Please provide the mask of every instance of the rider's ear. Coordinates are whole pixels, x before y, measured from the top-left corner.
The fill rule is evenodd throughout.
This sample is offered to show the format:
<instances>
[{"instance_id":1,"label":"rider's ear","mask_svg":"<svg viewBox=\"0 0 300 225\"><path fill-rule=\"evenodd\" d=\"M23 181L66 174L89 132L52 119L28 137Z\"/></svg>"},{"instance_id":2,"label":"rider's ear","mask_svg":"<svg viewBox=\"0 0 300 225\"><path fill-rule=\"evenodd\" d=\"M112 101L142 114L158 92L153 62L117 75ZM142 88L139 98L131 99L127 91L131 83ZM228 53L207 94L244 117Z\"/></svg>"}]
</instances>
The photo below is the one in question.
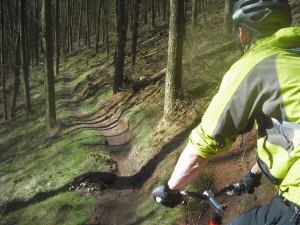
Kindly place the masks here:
<instances>
[{"instance_id":1,"label":"rider's ear","mask_svg":"<svg viewBox=\"0 0 300 225\"><path fill-rule=\"evenodd\" d=\"M239 27L239 35L240 41L242 45L246 45L248 43L249 35L248 37L248 32L244 29L241 27Z\"/></svg>"}]
</instances>

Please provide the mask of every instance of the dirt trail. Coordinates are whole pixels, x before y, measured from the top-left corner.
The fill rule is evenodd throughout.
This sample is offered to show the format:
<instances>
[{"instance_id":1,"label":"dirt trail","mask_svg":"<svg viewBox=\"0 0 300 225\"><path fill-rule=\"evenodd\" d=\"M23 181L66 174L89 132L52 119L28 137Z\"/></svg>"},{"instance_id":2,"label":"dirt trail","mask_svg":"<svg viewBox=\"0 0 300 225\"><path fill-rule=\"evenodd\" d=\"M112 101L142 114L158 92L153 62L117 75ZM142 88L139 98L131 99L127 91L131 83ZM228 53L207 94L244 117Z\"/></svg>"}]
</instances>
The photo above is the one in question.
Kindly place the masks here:
<instances>
[{"instance_id":1,"label":"dirt trail","mask_svg":"<svg viewBox=\"0 0 300 225\"><path fill-rule=\"evenodd\" d=\"M88 125L96 134L105 138L105 144L113 159L117 164L118 171L116 175L121 176L128 176L133 174L134 172L133 166L129 159L131 135L129 124L113 116L106 118L106 116L96 117L93 114L88 116L84 115L80 110L80 106L79 102L75 100L73 80L73 76L67 73L64 76L64 85L62 94L66 107L73 112L73 115L76 119L77 126ZM135 212L137 205L137 190L132 188L128 189L123 189L119 190L113 189L109 189L94 193L93 196L98 199L101 205L101 209L97 209L88 222L87 225L125 225L134 224L136 219Z\"/></svg>"}]
</instances>

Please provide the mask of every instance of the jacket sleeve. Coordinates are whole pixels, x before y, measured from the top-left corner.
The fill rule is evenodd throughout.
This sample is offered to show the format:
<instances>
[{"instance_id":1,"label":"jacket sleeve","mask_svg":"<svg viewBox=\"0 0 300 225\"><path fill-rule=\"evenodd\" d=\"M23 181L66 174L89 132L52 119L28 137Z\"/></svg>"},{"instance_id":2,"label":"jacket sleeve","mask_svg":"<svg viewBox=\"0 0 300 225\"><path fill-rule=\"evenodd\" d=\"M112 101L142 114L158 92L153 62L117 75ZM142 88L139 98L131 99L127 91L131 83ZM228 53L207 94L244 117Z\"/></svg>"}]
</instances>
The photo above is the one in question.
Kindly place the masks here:
<instances>
[{"instance_id":1,"label":"jacket sleeve","mask_svg":"<svg viewBox=\"0 0 300 225\"><path fill-rule=\"evenodd\" d=\"M244 62L240 62L235 63L224 77L219 90L212 100L202 119L201 124L193 130L189 138L188 148L192 148L200 156L204 158L210 158L219 153L227 150L234 141L237 136L250 130L253 126L258 107L261 103L262 96L260 96L259 90L261 86L261 76L257 76L258 71L253 68L242 68Z\"/></svg>"}]
</instances>

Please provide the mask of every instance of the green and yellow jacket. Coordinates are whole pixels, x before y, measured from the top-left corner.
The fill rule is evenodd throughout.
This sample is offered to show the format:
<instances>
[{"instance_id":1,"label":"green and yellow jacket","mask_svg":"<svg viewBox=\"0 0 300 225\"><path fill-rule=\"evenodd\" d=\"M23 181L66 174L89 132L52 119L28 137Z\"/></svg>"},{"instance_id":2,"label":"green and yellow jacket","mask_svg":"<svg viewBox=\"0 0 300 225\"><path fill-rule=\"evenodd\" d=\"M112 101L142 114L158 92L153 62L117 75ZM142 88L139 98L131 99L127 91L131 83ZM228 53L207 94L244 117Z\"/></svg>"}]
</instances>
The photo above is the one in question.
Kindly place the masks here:
<instances>
[{"instance_id":1,"label":"green and yellow jacket","mask_svg":"<svg viewBox=\"0 0 300 225\"><path fill-rule=\"evenodd\" d=\"M270 37L260 39L239 61L234 64L224 77L218 92L213 99L203 117L200 125L191 132L188 147L194 149L198 155L204 158L210 158L230 148L237 135L247 132L256 124L258 137L257 142L257 155L258 163L266 175L278 188L279 194L300 206L300 27L291 27L282 29Z\"/></svg>"}]
</instances>

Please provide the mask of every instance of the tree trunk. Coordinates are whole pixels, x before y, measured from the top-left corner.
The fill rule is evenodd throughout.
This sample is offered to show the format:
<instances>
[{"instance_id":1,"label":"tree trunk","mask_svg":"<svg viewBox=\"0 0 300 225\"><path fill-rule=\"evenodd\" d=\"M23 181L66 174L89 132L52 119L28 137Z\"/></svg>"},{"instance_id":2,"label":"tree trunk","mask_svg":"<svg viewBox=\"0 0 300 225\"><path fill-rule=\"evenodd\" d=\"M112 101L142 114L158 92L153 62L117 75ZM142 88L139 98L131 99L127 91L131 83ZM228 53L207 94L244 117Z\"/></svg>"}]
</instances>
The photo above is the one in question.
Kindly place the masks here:
<instances>
[{"instance_id":1,"label":"tree trunk","mask_svg":"<svg viewBox=\"0 0 300 225\"><path fill-rule=\"evenodd\" d=\"M132 41L131 58L132 65L135 65L136 61L137 42L138 35L139 21L139 16L140 4L141 0L135 0L134 3L134 20L133 24Z\"/></svg>"},{"instance_id":2,"label":"tree trunk","mask_svg":"<svg viewBox=\"0 0 300 225\"><path fill-rule=\"evenodd\" d=\"M86 0L86 13L87 29L86 36L88 47L91 48L91 38L90 34L91 36L90 27L90 3L89 5L90 1L91 0Z\"/></svg>"},{"instance_id":3,"label":"tree trunk","mask_svg":"<svg viewBox=\"0 0 300 225\"><path fill-rule=\"evenodd\" d=\"M155 0L151 0L151 23L153 29L155 26Z\"/></svg>"},{"instance_id":4,"label":"tree trunk","mask_svg":"<svg viewBox=\"0 0 300 225\"><path fill-rule=\"evenodd\" d=\"M187 13L188 9L187 11L188 7L187 8L188 4L188 0L184 0L183 3L183 7L184 7L183 11L182 22L182 31L183 39L187 38L186 37L186 31L187 17Z\"/></svg>"},{"instance_id":5,"label":"tree trunk","mask_svg":"<svg viewBox=\"0 0 300 225\"><path fill-rule=\"evenodd\" d=\"M166 1L168 0L162 0L163 16L163 21L167 20L166 19L166 6L167 2Z\"/></svg>"},{"instance_id":6,"label":"tree trunk","mask_svg":"<svg viewBox=\"0 0 300 225\"><path fill-rule=\"evenodd\" d=\"M80 8L79 22L78 35L78 41L77 39L78 43L78 48L80 47L81 35L82 23L82 19L83 15L84 5L83 0L80 0L81 3Z\"/></svg>"},{"instance_id":7,"label":"tree trunk","mask_svg":"<svg viewBox=\"0 0 300 225\"><path fill-rule=\"evenodd\" d=\"M28 45L27 38L27 17L26 13L27 5L27 0L20 0L20 17L21 37L21 49L22 53L23 73L23 78L25 94L25 107L27 115L31 115L31 100L30 91L29 78L30 74L29 69Z\"/></svg>"},{"instance_id":8,"label":"tree trunk","mask_svg":"<svg viewBox=\"0 0 300 225\"><path fill-rule=\"evenodd\" d=\"M127 9L128 11L128 28L131 32L132 31L133 25L133 18L134 20L133 15L133 1L135 0L129 0L127 1L128 3Z\"/></svg>"},{"instance_id":9,"label":"tree trunk","mask_svg":"<svg viewBox=\"0 0 300 225\"><path fill-rule=\"evenodd\" d=\"M117 39L115 57L115 70L114 79L113 92L114 94L120 91L121 86L122 88L123 77L124 67L125 49L126 45L127 27L126 3L124 0L116 0L117 18Z\"/></svg>"},{"instance_id":10,"label":"tree trunk","mask_svg":"<svg viewBox=\"0 0 300 225\"><path fill-rule=\"evenodd\" d=\"M96 40L95 49L96 53L98 52L99 44L100 35L100 31L101 25L100 27L101 21L101 15L103 16L102 14L103 10L102 12L103 4L103 0L101 0L99 3L98 13L97 20L97 33ZM102 29L104 29L103 26Z\"/></svg>"},{"instance_id":11,"label":"tree trunk","mask_svg":"<svg viewBox=\"0 0 300 225\"><path fill-rule=\"evenodd\" d=\"M56 25L55 27L56 29L56 33L55 31L56 35L56 74L59 74L59 70L60 56L60 0L56 0L56 23L55 21Z\"/></svg>"},{"instance_id":12,"label":"tree trunk","mask_svg":"<svg viewBox=\"0 0 300 225\"><path fill-rule=\"evenodd\" d=\"M110 51L109 41L109 37L108 22L108 7L107 2L108 1L104 0L102 8L103 11L102 16L103 14L103 19L104 29L102 29L106 32L103 35L105 39L105 43L106 53L108 56Z\"/></svg>"},{"instance_id":13,"label":"tree trunk","mask_svg":"<svg viewBox=\"0 0 300 225\"><path fill-rule=\"evenodd\" d=\"M164 115L164 120L168 121L174 110L174 106L175 100L181 90L182 68L182 59L183 37L183 28L184 20L183 22L184 12L184 1L180 0L170 0L170 12L171 10L170 19L169 38L168 51L168 57L166 77L165 92Z\"/></svg>"},{"instance_id":14,"label":"tree trunk","mask_svg":"<svg viewBox=\"0 0 300 225\"><path fill-rule=\"evenodd\" d=\"M74 0L71 0L70 11L70 20L69 33L70 49L70 51L73 51L73 16L74 4Z\"/></svg>"},{"instance_id":15,"label":"tree trunk","mask_svg":"<svg viewBox=\"0 0 300 225\"><path fill-rule=\"evenodd\" d=\"M144 24L147 24L148 22L148 11L147 6L148 0L145 0L144 3Z\"/></svg>"},{"instance_id":16,"label":"tree trunk","mask_svg":"<svg viewBox=\"0 0 300 225\"><path fill-rule=\"evenodd\" d=\"M64 2L61 2L61 19L62 23L61 24L62 28L60 29L64 32L60 33L62 34L62 49L63 53L67 53L68 52L67 41L67 34L66 30L68 29L67 18L67 14L66 16L67 12L66 1L62 1Z\"/></svg>"},{"instance_id":17,"label":"tree trunk","mask_svg":"<svg viewBox=\"0 0 300 225\"><path fill-rule=\"evenodd\" d=\"M1 5L0 3L1 11L1 44L0 69L0 74L2 77L3 98L4 112L4 120L8 120L7 99L6 92L6 71L4 71L4 59L5 49L4 51L5 42L4 44L5 38L5 33L4 14L4 0L1 0Z\"/></svg>"},{"instance_id":18,"label":"tree trunk","mask_svg":"<svg viewBox=\"0 0 300 225\"><path fill-rule=\"evenodd\" d=\"M45 71L46 75L45 84L46 109L47 127L49 130L54 129L57 125L56 117L55 98L55 85L53 65L53 42L52 19L52 15L51 0L43 0L42 14L43 28L43 35L45 46Z\"/></svg>"},{"instance_id":19,"label":"tree trunk","mask_svg":"<svg viewBox=\"0 0 300 225\"><path fill-rule=\"evenodd\" d=\"M40 29L39 23L40 19L39 4L39 0L35 0L35 49L36 61L36 65L38 65L39 61L39 37L40 39L39 35Z\"/></svg>"},{"instance_id":20,"label":"tree trunk","mask_svg":"<svg viewBox=\"0 0 300 225\"><path fill-rule=\"evenodd\" d=\"M92 24L92 26L94 31L97 32L98 21L96 20L98 20L97 15L101 12L101 8L100 11L97 11L97 9L100 10L96 7L100 5L98 4L102 4L102 0L93 0L92 4L92 8L91 8L93 12L91 14L93 18L93 20L91 17L92 21L93 26ZM91 32L93 36L93 31L91 31Z\"/></svg>"},{"instance_id":21,"label":"tree trunk","mask_svg":"<svg viewBox=\"0 0 300 225\"><path fill-rule=\"evenodd\" d=\"M231 14L232 0L225 0L224 18L224 30L226 34L229 34L231 30Z\"/></svg>"},{"instance_id":22,"label":"tree trunk","mask_svg":"<svg viewBox=\"0 0 300 225\"><path fill-rule=\"evenodd\" d=\"M132 88L135 93L141 89L158 81L164 77L166 73L166 69L164 69L152 76L139 81L134 82Z\"/></svg>"},{"instance_id":23,"label":"tree trunk","mask_svg":"<svg viewBox=\"0 0 300 225\"><path fill-rule=\"evenodd\" d=\"M18 20L19 16L19 0L16 0L15 2L16 10L15 19L16 17L15 26L16 33L15 46L15 50L14 48L15 53L15 57L14 74L14 84L12 96L10 112L11 119L13 119L15 116L16 110L17 98L19 94L20 84L20 73L21 61L20 42L20 28Z\"/></svg>"},{"instance_id":24,"label":"tree trunk","mask_svg":"<svg viewBox=\"0 0 300 225\"><path fill-rule=\"evenodd\" d=\"M199 0L201 1L200 4L201 2L201 7L203 19L205 23L205 26L207 26L206 11L204 0Z\"/></svg>"},{"instance_id":25,"label":"tree trunk","mask_svg":"<svg viewBox=\"0 0 300 225\"><path fill-rule=\"evenodd\" d=\"M8 30L7 34L8 33L10 37L14 37L15 36L14 32L13 21L12 12L11 5L11 1L7 1L6 4L7 2L7 8L9 20L8 27L9 27ZM11 47L12 47L14 43L13 44L13 40L11 40Z\"/></svg>"},{"instance_id":26,"label":"tree trunk","mask_svg":"<svg viewBox=\"0 0 300 225\"><path fill-rule=\"evenodd\" d=\"M26 8L26 38L27 57L28 65L30 68L31 56L31 50L30 35L31 31L30 30L30 0L25 0L27 1ZM30 78L30 73L29 76Z\"/></svg>"},{"instance_id":27,"label":"tree trunk","mask_svg":"<svg viewBox=\"0 0 300 225\"><path fill-rule=\"evenodd\" d=\"M157 13L159 19L161 16L161 11L160 4L159 4L161 0L156 0L155 4L156 8L155 6L155 10Z\"/></svg>"},{"instance_id":28,"label":"tree trunk","mask_svg":"<svg viewBox=\"0 0 300 225\"><path fill-rule=\"evenodd\" d=\"M34 45L35 47L34 39L34 35L32 35L34 32L35 25L33 23L34 14L35 10L31 5L29 1L29 23L28 32L28 36L29 48L28 46L29 52L31 63L31 65L34 65L34 56L35 52Z\"/></svg>"},{"instance_id":29,"label":"tree trunk","mask_svg":"<svg viewBox=\"0 0 300 225\"><path fill-rule=\"evenodd\" d=\"M71 0L67 0L67 48L69 53L71 50L71 39L70 41L71 35L71 31L70 33L71 29Z\"/></svg>"},{"instance_id":30,"label":"tree trunk","mask_svg":"<svg viewBox=\"0 0 300 225\"><path fill-rule=\"evenodd\" d=\"M198 9L198 0L192 0L192 26L195 27L196 27L197 23Z\"/></svg>"},{"instance_id":31,"label":"tree trunk","mask_svg":"<svg viewBox=\"0 0 300 225\"><path fill-rule=\"evenodd\" d=\"M13 118L15 117L16 109L17 98L19 94L20 78L20 70L21 62L20 43L20 38L19 29L17 32L17 36L15 52L15 58L14 77L14 83L13 94L11 104L11 118ZM18 10L17 8L16 10Z\"/></svg>"}]
</instances>

